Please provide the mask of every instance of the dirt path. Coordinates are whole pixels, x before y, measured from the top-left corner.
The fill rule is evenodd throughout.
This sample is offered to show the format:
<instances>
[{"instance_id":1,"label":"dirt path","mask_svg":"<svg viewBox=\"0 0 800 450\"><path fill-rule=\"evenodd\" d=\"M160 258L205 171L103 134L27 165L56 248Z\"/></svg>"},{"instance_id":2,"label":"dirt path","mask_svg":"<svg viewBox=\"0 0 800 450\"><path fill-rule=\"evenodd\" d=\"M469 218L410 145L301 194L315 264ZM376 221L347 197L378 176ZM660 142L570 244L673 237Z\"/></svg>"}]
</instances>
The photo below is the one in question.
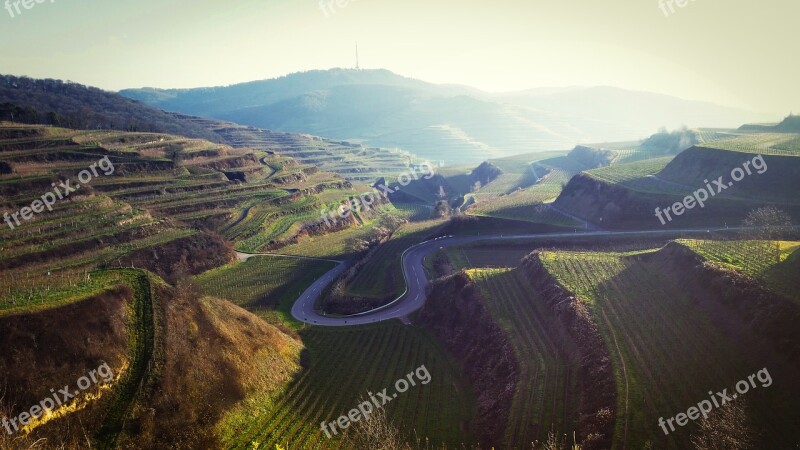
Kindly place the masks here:
<instances>
[{"instance_id":1,"label":"dirt path","mask_svg":"<svg viewBox=\"0 0 800 450\"><path fill-rule=\"evenodd\" d=\"M102 424L95 438L98 449L109 449L116 448L117 441L131 410L148 378L150 365L153 358L155 342L155 326L153 306L153 294L151 285L147 275L137 270L135 275L131 275L130 285L134 292L134 302L133 309L135 316L133 323L133 329L129 331L133 336L133 345L131 349L131 363L128 372L124 375L115 389L113 403Z\"/></svg>"}]
</instances>

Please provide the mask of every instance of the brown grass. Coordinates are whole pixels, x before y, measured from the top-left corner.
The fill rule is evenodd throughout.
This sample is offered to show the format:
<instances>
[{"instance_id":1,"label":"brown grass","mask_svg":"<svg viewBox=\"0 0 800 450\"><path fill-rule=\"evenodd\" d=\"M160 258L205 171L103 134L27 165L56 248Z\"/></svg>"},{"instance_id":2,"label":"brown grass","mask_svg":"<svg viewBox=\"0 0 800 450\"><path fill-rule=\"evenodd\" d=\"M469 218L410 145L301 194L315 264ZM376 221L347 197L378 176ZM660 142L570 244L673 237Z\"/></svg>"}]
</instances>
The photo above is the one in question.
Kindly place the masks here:
<instances>
[{"instance_id":1,"label":"brown grass","mask_svg":"<svg viewBox=\"0 0 800 450\"><path fill-rule=\"evenodd\" d=\"M235 253L231 244L215 234L203 233L172 241L165 244L135 251L115 261L111 266L144 268L158 275L169 282L174 283L183 278L201 273L216 267L235 261Z\"/></svg>"},{"instance_id":2,"label":"brown grass","mask_svg":"<svg viewBox=\"0 0 800 450\"><path fill-rule=\"evenodd\" d=\"M12 315L0 318L0 358L0 414L14 417L52 395L50 389L60 389L67 384L74 390L77 380L106 361L116 375L128 365L128 348L126 322L128 313L127 306L134 294L126 287L121 287L79 302L34 314ZM106 398L87 404L85 409L71 413L66 417L51 421L35 429L28 437L18 433L10 437L1 428L0 448L8 449L27 448L86 448L87 430L97 429L105 414Z\"/></svg>"},{"instance_id":3,"label":"brown grass","mask_svg":"<svg viewBox=\"0 0 800 450\"><path fill-rule=\"evenodd\" d=\"M131 422L131 431L123 441L122 448L221 448L221 441L216 427L228 411L236 407L255 391L278 390L287 384L298 369L301 344L249 312L225 301L201 296L191 285L181 285L178 289L159 285L157 292L163 320L163 329L158 331L163 338L161 350L163 368L154 385L152 399L141 399Z\"/></svg>"}]
</instances>

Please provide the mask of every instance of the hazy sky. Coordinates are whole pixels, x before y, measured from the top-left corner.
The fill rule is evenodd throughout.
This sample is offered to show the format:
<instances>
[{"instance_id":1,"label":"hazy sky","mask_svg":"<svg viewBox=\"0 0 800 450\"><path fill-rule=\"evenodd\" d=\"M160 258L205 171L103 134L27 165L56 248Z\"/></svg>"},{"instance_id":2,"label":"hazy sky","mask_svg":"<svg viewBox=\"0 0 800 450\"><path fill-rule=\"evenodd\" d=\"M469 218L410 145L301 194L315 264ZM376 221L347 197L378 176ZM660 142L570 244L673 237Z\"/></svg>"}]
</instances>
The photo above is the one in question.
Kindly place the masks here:
<instances>
[{"instance_id":1,"label":"hazy sky","mask_svg":"<svg viewBox=\"0 0 800 450\"><path fill-rule=\"evenodd\" d=\"M12 14L0 9L0 73L66 79L113 90L129 87L190 87L218 85L275 77L296 71L355 66L354 45L359 42L362 68L382 68L431 82L465 84L491 91L511 91L543 86L606 85L658 92L779 114L800 110L797 24L800 17L800 0L688 0L684 8L675 4L673 14L665 2L666 17L657 0L445 0L352 0L341 8L333 1L326 17L318 0L112 0L44 0L18 15L11 0Z\"/></svg>"}]
</instances>

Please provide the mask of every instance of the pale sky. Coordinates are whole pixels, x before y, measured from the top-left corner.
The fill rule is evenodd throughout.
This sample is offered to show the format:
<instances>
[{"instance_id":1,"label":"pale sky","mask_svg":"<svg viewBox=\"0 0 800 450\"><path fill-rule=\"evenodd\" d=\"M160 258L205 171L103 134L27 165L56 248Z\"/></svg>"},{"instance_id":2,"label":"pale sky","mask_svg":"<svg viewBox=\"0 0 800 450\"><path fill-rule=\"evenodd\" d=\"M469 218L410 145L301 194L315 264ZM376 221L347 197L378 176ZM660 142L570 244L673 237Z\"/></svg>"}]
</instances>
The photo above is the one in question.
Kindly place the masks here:
<instances>
[{"instance_id":1,"label":"pale sky","mask_svg":"<svg viewBox=\"0 0 800 450\"><path fill-rule=\"evenodd\" d=\"M797 25L800 18L800 0L687 0L685 7L663 5L669 16L659 8L659 0L439 0L352 0L341 8L331 1L333 12L323 13L319 0L79 0L46 0L17 15L14 5L0 2L13 10L0 9L0 73L70 80L111 90L148 86L167 88L223 85L281 76L296 71L355 66L354 46L359 42L362 68L382 68L431 82L464 84L495 92L550 86L607 85L662 93L782 115L800 111L800 99Z\"/></svg>"}]
</instances>

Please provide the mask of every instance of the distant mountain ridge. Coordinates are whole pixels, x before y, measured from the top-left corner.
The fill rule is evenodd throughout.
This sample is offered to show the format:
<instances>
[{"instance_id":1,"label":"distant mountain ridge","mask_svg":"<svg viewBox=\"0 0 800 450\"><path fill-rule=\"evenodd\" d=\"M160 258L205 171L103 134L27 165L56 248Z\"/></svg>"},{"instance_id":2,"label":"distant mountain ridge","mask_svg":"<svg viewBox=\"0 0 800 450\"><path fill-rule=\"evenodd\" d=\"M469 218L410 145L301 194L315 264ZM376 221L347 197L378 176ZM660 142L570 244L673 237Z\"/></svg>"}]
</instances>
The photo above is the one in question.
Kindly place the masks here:
<instances>
[{"instance_id":1,"label":"distant mountain ridge","mask_svg":"<svg viewBox=\"0 0 800 450\"><path fill-rule=\"evenodd\" d=\"M422 91L436 92L441 86L410 78L397 75L387 70L364 70L333 69L329 70L315 70L296 73L272 79L253 81L227 86L184 89L161 89L149 87L138 89L125 89L120 91L121 95L170 111L186 113L187 109L195 110L198 115L211 116L228 114L242 109L276 103L289 99L339 86L356 85L375 85L399 87ZM475 89L455 86L445 86L446 93L453 95L480 92Z\"/></svg>"},{"instance_id":2,"label":"distant mountain ridge","mask_svg":"<svg viewBox=\"0 0 800 450\"><path fill-rule=\"evenodd\" d=\"M609 87L543 88L514 93L494 94L463 86L439 85L401 76L386 70L334 69L299 73L269 80L263 80L223 87L160 90L152 88L122 90L121 94L162 109L191 115L216 118L270 130L307 133L363 143L367 145L407 150L424 158L452 163L479 163L487 159L540 150L565 150L573 148L576 144L636 140L649 136L661 127L721 127L734 128L745 122L766 119L747 111L651 93L631 91Z\"/></svg>"}]
</instances>

